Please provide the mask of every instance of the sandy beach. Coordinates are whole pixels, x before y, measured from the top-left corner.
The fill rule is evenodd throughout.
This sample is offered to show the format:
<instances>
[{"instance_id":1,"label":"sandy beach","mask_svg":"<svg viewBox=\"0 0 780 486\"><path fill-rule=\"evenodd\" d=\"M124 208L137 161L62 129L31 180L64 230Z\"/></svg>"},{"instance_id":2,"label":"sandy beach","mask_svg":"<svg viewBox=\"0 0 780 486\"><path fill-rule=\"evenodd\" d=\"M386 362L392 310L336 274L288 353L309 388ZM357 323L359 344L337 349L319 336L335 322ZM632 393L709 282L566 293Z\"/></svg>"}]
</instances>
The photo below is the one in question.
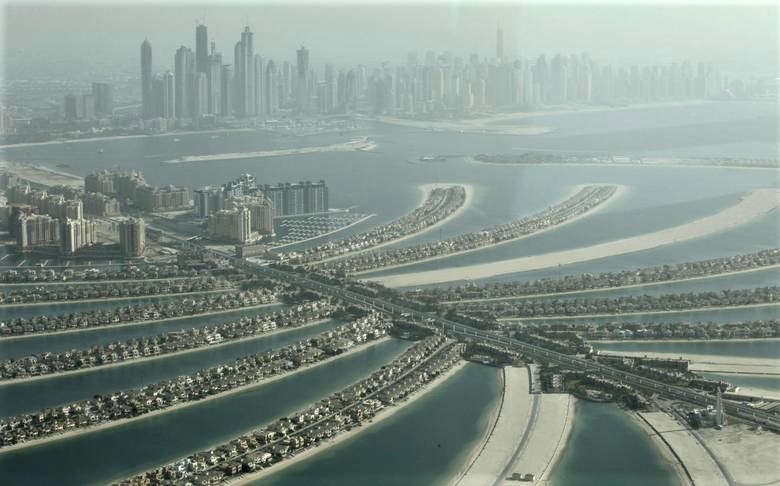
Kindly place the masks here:
<instances>
[{"instance_id":1,"label":"sandy beach","mask_svg":"<svg viewBox=\"0 0 780 486\"><path fill-rule=\"evenodd\" d=\"M629 190L628 186L620 185L611 185L616 187L616 191L610 198L610 199L587 211L560 223L531 233L522 235L496 243L476 248L453 252L395 265L390 265L379 268L371 269L355 273L354 275L362 275L379 272L416 265L421 263L444 259L494 248L503 245L514 242L551 231L597 213L619 198ZM581 184L574 187L563 199L564 201L570 198L585 187L593 184ZM367 277L368 280L377 280L381 281L382 277L377 278Z\"/></svg>"},{"instance_id":2,"label":"sandy beach","mask_svg":"<svg viewBox=\"0 0 780 486\"><path fill-rule=\"evenodd\" d=\"M662 439L663 443L674 455L682 466L690 482L695 485L720 486L730 486L731 484L719 467L716 461L687 427L681 424L665 412L644 412L636 414L652 429L651 434ZM660 449L661 444L653 440Z\"/></svg>"},{"instance_id":3,"label":"sandy beach","mask_svg":"<svg viewBox=\"0 0 780 486\"><path fill-rule=\"evenodd\" d=\"M464 299L456 301L442 301L442 303L460 303L479 302L502 301L525 300L539 298L585 294L599 292L621 291L627 289L648 287L686 282L708 279L712 279L762 271L767 271L775 269L780 269L780 264L740 270L716 274L699 276L680 279L651 282L612 287L602 287L589 289L548 293L532 294L525 295L475 299Z\"/></svg>"},{"instance_id":4,"label":"sandy beach","mask_svg":"<svg viewBox=\"0 0 780 486\"><path fill-rule=\"evenodd\" d=\"M607 344L622 343L698 343L721 342L739 343L744 342L780 341L780 338L771 337L773 338L746 338L724 339L679 339L675 338L669 339L616 339L590 340L587 342L597 347L599 343Z\"/></svg>"},{"instance_id":5,"label":"sandy beach","mask_svg":"<svg viewBox=\"0 0 780 486\"><path fill-rule=\"evenodd\" d=\"M409 406L435 389L460 370L466 365L466 361L461 361L405 400L380 410L371 421L349 431L343 432L326 441L322 442L317 446L297 454L269 468L235 478L229 482L233 485L242 485L250 483L278 472L352 438L372 427L391 417L401 410Z\"/></svg>"},{"instance_id":6,"label":"sandy beach","mask_svg":"<svg viewBox=\"0 0 780 486\"><path fill-rule=\"evenodd\" d=\"M214 344L180 350L175 352L162 354L158 355L125 360L117 362L85 368L54 373L43 375L12 379L0 380L0 386L50 379L55 379L67 376L74 375L116 367L149 361L164 359L222 347L247 341L256 340L286 333L295 330L317 325L325 322L331 319L318 319L299 326L278 328L269 332L248 336L233 340L229 340Z\"/></svg>"},{"instance_id":7,"label":"sandy beach","mask_svg":"<svg viewBox=\"0 0 780 486\"><path fill-rule=\"evenodd\" d=\"M184 402L165 408L134 417L102 423L94 426L82 428L42 438L16 444L0 448L0 454L24 448L41 446L47 443L93 432L126 424L132 422L149 418L165 413L169 413L180 409L209 401L226 397L235 394L244 392L253 388L266 385L302 372L334 361L364 350L391 339L386 336L362 345L356 346L346 352L315 363L311 363L291 371L282 373L263 380L242 386L197 400Z\"/></svg>"},{"instance_id":8,"label":"sandy beach","mask_svg":"<svg viewBox=\"0 0 780 486\"><path fill-rule=\"evenodd\" d=\"M456 281L477 279L560 266L651 249L707 236L737 227L777 209L779 201L780 190L774 188L756 189L745 196L737 204L715 214L671 228L585 247L486 263L379 277L371 279L390 287L406 287Z\"/></svg>"},{"instance_id":9,"label":"sandy beach","mask_svg":"<svg viewBox=\"0 0 780 486\"><path fill-rule=\"evenodd\" d=\"M504 371L505 390L499 414L487 440L482 444L473 460L465 464L463 470L450 484L456 486L512 485L518 483L505 479L516 472L522 474L530 473L536 475L535 483L546 482L567 442L574 418L575 399L567 394L530 394L528 368L506 367Z\"/></svg>"},{"instance_id":10,"label":"sandy beach","mask_svg":"<svg viewBox=\"0 0 780 486\"><path fill-rule=\"evenodd\" d=\"M22 163L18 163L0 160L0 168L14 174L23 179L42 186L62 185L74 188L82 188L84 183L83 177L68 173L60 170L38 165L34 165Z\"/></svg>"},{"instance_id":11,"label":"sandy beach","mask_svg":"<svg viewBox=\"0 0 780 486\"><path fill-rule=\"evenodd\" d=\"M145 320L133 321L117 324L111 324L107 325L82 328L60 330L48 332L39 332L15 336L3 337L0 340L15 340L72 333L81 332L91 332L99 330L114 329L130 326L149 324L157 324L190 318L199 318L228 313L237 311L258 309L267 307L280 305L281 301L256 305L202 313L193 314L170 318L154 320L153 319Z\"/></svg>"},{"instance_id":12,"label":"sandy beach","mask_svg":"<svg viewBox=\"0 0 780 486\"><path fill-rule=\"evenodd\" d=\"M283 149L219 154L185 156L175 159L164 161L165 164L179 164L186 163L237 160L251 158L260 158L317 153L334 152L369 151L376 149L376 143L366 138L363 139L323 146Z\"/></svg>"}]
</instances>

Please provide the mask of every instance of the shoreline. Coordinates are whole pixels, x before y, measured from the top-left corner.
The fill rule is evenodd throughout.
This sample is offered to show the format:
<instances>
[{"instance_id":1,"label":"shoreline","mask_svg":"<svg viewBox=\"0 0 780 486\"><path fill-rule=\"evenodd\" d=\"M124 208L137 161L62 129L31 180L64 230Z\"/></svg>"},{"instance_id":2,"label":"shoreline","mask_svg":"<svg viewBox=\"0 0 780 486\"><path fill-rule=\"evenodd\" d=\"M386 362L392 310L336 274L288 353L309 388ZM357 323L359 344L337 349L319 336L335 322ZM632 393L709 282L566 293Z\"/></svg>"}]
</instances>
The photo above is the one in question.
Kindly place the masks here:
<instances>
[{"instance_id":1,"label":"shoreline","mask_svg":"<svg viewBox=\"0 0 780 486\"><path fill-rule=\"evenodd\" d=\"M731 309L739 309L758 308L776 306L780 306L780 301L774 302L728 306L721 306L701 307L688 309L676 310L643 311L608 314L584 314L559 316L525 317L517 317L497 318L498 322L533 321L544 320L586 319L627 316L668 314L692 312L720 311Z\"/></svg>"},{"instance_id":2,"label":"shoreline","mask_svg":"<svg viewBox=\"0 0 780 486\"><path fill-rule=\"evenodd\" d=\"M0 388L4 386L43 380L48 379L55 379L73 375L102 370L110 368L179 356L211 349L223 347L229 345L282 334L298 329L302 329L321 324L333 319L329 318L323 318L299 326L291 327L287 326L275 329L269 332L248 336L233 340L225 341L216 344L190 348L168 353L125 360L91 367L69 370L62 372L31 376L29 377L0 380Z\"/></svg>"},{"instance_id":3,"label":"shoreline","mask_svg":"<svg viewBox=\"0 0 780 486\"><path fill-rule=\"evenodd\" d=\"M310 264L315 265L347 258L360 254L376 250L380 248L400 242L426 233L433 229L450 221L461 214L472 204L474 195L474 189L471 184L457 183L436 183L434 184L423 184L417 186L422 194L420 201L415 209L423 205L427 198L429 192L436 188L459 186L463 187L465 192L465 198L463 204L451 214L430 226L419 231L402 236L399 238L383 242L377 245L352 252L348 252L313 262Z\"/></svg>"},{"instance_id":4,"label":"shoreline","mask_svg":"<svg viewBox=\"0 0 780 486\"><path fill-rule=\"evenodd\" d=\"M744 225L750 221L777 210L779 202L777 188L764 188L754 190L742 197L738 203L716 213L674 227L588 246L554 252L450 268L397 274L370 279L392 288L434 284L478 279L561 266L647 250L709 236Z\"/></svg>"},{"instance_id":5,"label":"shoreline","mask_svg":"<svg viewBox=\"0 0 780 486\"><path fill-rule=\"evenodd\" d=\"M174 137L182 135L207 134L211 134L235 132L242 132L261 131L253 128L225 128L227 129L207 130L198 130L176 131L157 133L107 136L105 137L94 137L36 142L25 142L14 144L10 144L0 145L0 149L19 148L38 146L52 145L102 141L144 138L153 138Z\"/></svg>"},{"instance_id":6,"label":"shoreline","mask_svg":"<svg viewBox=\"0 0 780 486\"><path fill-rule=\"evenodd\" d=\"M293 155L302 155L315 153L365 151L371 151L378 147L376 143L366 137L359 141L353 141L321 146L280 149L244 152L226 153L207 155L195 155L183 156L176 159L172 159L161 162L163 164L181 164L201 162L213 162L239 160L246 159L275 157Z\"/></svg>"},{"instance_id":7,"label":"shoreline","mask_svg":"<svg viewBox=\"0 0 780 486\"><path fill-rule=\"evenodd\" d=\"M48 332L38 332L0 338L0 342L13 340L28 339L36 337L49 336L80 332L91 332L99 330L114 329L145 324L157 324L190 318L199 318L245 310L249 310L263 308L278 305L285 305L280 301L256 305L223 310L206 312L155 320L145 320L125 322L124 323L73 329L67 329Z\"/></svg>"},{"instance_id":8,"label":"shoreline","mask_svg":"<svg viewBox=\"0 0 780 486\"><path fill-rule=\"evenodd\" d=\"M690 361L689 369L693 372L704 373L763 376L770 377L780 377L780 362L777 358L769 357L727 356L715 354L702 354L645 350L623 352L615 350L602 349L601 351L611 354L617 354L628 357L644 357L668 359L682 359ZM717 369L719 367L725 369Z\"/></svg>"},{"instance_id":9,"label":"shoreline","mask_svg":"<svg viewBox=\"0 0 780 486\"><path fill-rule=\"evenodd\" d=\"M315 363L311 363L291 371L286 372L252 383L199 399L175 404L171 406L133 417L120 419L57 434L0 448L0 455L17 450L32 447L38 447L54 441L72 438L77 436L123 425L136 421L160 415L217 399L226 397L275 382L321 365L327 364L344 357L369 349L373 346L388 341L391 337L385 336L362 346L357 346L345 352Z\"/></svg>"},{"instance_id":10,"label":"shoreline","mask_svg":"<svg viewBox=\"0 0 780 486\"><path fill-rule=\"evenodd\" d=\"M624 409L624 411L639 428L647 435L664 462L671 466L681 485L690 486L695 486L682 460L674 451L668 443L666 443L659 433L638 413Z\"/></svg>"},{"instance_id":11,"label":"shoreline","mask_svg":"<svg viewBox=\"0 0 780 486\"><path fill-rule=\"evenodd\" d=\"M225 289L220 289L204 291L189 292L160 294L152 294L137 296L109 297L71 300L62 300L42 301L23 303L0 304L0 311L17 309L27 307L66 305L87 304L106 301L113 302L148 299L163 299L169 297L185 297L230 292L238 290L237 288L227 288Z\"/></svg>"},{"instance_id":12,"label":"shoreline","mask_svg":"<svg viewBox=\"0 0 780 486\"><path fill-rule=\"evenodd\" d=\"M559 292L536 294L528 294L517 296L497 297L474 299L467 299L452 301L441 301L440 304L452 304L478 302L521 300L579 294L598 292L606 292L619 291L627 289L672 284L680 282L687 282L706 279L712 279L742 274L776 269L780 269L780 264L775 264L766 266L739 270L714 274L691 277L680 279L635 284L612 287L605 287Z\"/></svg>"},{"instance_id":13,"label":"shoreline","mask_svg":"<svg viewBox=\"0 0 780 486\"><path fill-rule=\"evenodd\" d=\"M545 233L549 231L557 229L584 218L595 214L626 193L630 187L620 184L608 184L616 188L616 192L606 201L601 204L574 217L555 225L530 233L496 243L475 248L468 249L425 258L418 260L352 273L356 276L382 272L448 258L460 256L479 251L488 250L506 244L515 242ZM583 188L589 185L599 185L597 184L581 184L574 187L564 199L564 201L569 199ZM367 280L377 280L381 282L382 277L374 278L368 275ZM391 273L388 278L394 277Z\"/></svg>"},{"instance_id":14,"label":"shoreline","mask_svg":"<svg viewBox=\"0 0 780 486\"><path fill-rule=\"evenodd\" d=\"M506 368L502 368L502 389L501 398L496 404L490 412L490 417L488 422L491 426L485 428L482 435L477 443L472 449L465 464L458 474L447 483L448 486L457 486L469 472L477 461L484 450L498 423L506 398Z\"/></svg>"},{"instance_id":15,"label":"shoreline","mask_svg":"<svg viewBox=\"0 0 780 486\"><path fill-rule=\"evenodd\" d=\"M0 282L0 292L6 290L6 287L13 289L15 287L29 287L48 286L81 285L86 285L91 284L95 285L108 284L119 284L126 283L131 284L141 282L150 282L169 281L174 282L182 280L197 278L189 276L181 276L165 278L165 277L146 279L127 279L105 280L86 280L64 281L27 282ZM8 268L6 267L0 267L1 268Z\"/></svg>"},{"instance_id":16,"label":"shoreline","mask_svg":"<svg viewBox=\"0 0 780 486\"><path fill-rule=\"evenodd\" d=\"M458 363L436 378L421 390L404 400L379 411L370 422L366 423L359 427L354 427L349 431L339 434L333 438L320 442L318 446L310 448L268 468L241 476L230 481L231 484L244 485L274 474L321 452L325 451L358 435L362 432L386 420L402 410L406 409L414 403L424 397L444 383L451 377L466 366L467 361L461 359Z\"/></svg>"},{"instance_id":17,"label":"shoreline","mask_svg":"<svg viewBox=\"0 0 780 486\"><path fill-rule=\"evenodd\" d=\"M623 167L662 168L684 168L707 169L724 169L747 170L765 170L778 171L777 167L747 166L731 165L701 164L661 163L600 163L593 162L587 163L566 162L554 163L508 163L484 162L472 159L469 163L491 166L516 167L552 167L556 166L565 167ZM541 149L529 149L529 151L539 150L541 153Z\"/></svg>"}]
</instances>

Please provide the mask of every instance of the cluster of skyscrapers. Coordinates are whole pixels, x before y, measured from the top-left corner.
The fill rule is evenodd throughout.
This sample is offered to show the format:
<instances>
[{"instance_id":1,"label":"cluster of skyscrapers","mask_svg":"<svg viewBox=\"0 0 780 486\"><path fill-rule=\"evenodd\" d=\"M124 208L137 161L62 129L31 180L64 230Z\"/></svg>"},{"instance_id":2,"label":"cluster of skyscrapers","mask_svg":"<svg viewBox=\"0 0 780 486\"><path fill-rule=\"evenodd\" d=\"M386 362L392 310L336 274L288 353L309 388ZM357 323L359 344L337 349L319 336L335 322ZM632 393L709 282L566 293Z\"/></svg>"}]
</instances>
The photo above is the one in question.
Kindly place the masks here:
<instances>
[{"instance_id":1,"label":"cluster of skyscrapers","mask_svg":"<svg viewBox=\"0 0 780 486\"><path fill-rule=\"evenodd\" d=\"M152 74L152 46L146 39L141 46L141 75L144 118L195 119L208 115L245 117L272 116L282 110L299 114L369 112L384 114L416 114L465 111L494 107L528 107L572 103L617 103L696 99L718 95L727 89L728 80L719 76L709 65L684 62L660 66L642 66L618 67L593 61L587 54L540 56L535 59L511 59L505 54L503 32L497 30L495 58L481 58L474 53L467 60L447 52L438 54L429 50L421 61L415 53L410 53L405 65L394 67L387 63L370 71L363 65L337 71L331 63L324 66L324 76L319 80L310 66L310 52L304 46L297 50L295 66L286 61L279 65L255 52L253 32L246 26L234 47L233 65L226 64L213 41L209 43L207 26L201 24L196 27L196 52L182 45L174 55L174 72Z\"/></svg>"},{"instance_id":2,"label":"cluster of skyscrapers","mask_svg":"<svg viewBox=\"0 0 780 486\"><path fill-rule=\"evenodd\" d=\"M69 121L80 120L91 120L99 118L108 117L113 114L113 89L111 84L99 82L93 83L91 92L79 96L74 94L65 95L63 108L65 120Z\"/></svg>"},{"instance_id":3,"label":"cluster of skyscrapers","mask_svg":"<svg viewBox=\"0 0 780 486\"><path fill-rule=\"evenodd\" d=\"M283 183L275 186L265 185L258 185L255 177L249 174L245 174L218 187L205 187L194 192L195 212L199 218L208 218L208 232L211 237L244 243L274 234L273 219L276 217L328 212L328 190L324 181L315 182Z\"/></svg>"}]
</instances>

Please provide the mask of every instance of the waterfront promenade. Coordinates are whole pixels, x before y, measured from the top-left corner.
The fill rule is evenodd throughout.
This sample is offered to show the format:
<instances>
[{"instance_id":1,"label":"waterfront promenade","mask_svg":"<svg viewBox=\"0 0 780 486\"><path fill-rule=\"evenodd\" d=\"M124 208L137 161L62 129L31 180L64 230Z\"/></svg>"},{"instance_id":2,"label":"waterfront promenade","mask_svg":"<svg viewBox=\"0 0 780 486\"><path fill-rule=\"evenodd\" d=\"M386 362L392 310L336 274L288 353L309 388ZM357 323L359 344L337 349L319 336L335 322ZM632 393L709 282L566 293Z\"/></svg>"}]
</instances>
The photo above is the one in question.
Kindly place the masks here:
<instances>
[{"instance_id":1,"label":"waterfront promenade","mask_svg":"<svg viewBox=\"0 0 780 486\"><path fill-rule=\"evenodd\" d=\"M647 250L666 245L674 244L711 235L743 225L776 210L780 202L780 190L773 188L755 189L746 195L736 204L717 213L674 227L640 235L579 248L486 263L426 271L405 273L370 278L391 288L407 287L485 278L565 265Z\"/></svg>"}]
</instances>

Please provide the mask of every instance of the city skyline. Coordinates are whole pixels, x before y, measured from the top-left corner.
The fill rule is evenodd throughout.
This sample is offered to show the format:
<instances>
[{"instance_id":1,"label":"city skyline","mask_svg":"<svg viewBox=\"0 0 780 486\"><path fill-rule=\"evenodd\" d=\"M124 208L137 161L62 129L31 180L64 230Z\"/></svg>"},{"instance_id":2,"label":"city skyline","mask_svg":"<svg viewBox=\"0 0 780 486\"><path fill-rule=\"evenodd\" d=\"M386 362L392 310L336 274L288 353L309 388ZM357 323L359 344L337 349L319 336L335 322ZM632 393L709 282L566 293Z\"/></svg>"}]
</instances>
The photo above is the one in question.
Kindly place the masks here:
<instances>
[{"instance_id":1,"label":"city skyline","mask_svg":"<svg viewBox=\"0 0 780 486\"><path fill-rule=\"evenodd\" d=\"M719 70L736 73L770 74L776 71L776 9L770 5L756 5L741 9L723 5L711 6L705 11L684 6L610 5L611 15L603 17L599 6L523 5L516 7L505 5L410 6L394 9L379 5L364 7L344 5L334 7L312 6L290 17L291 9L274 4L260 9L242 6L217 10L199 6L163 7L152 16L143 6L111 8L113 15L120 14L128 20L116 25L102 12L90 6L53 6L54 15L37 19L32 8L11 4L5 10L6 42L25 46L24 52L6 52L6 76L12 77L36 70L25 65L39 55L49 55L56 51L64 64L70 56L82 58L76 65L85 63L109 67L119 73L131 65L125 60L130 38L147 37L162 51L174 50L182 44L183 34L189 39L197 22L205 23L209 28L208 38L184 43L201 52L200 71L204 51L213 40L221 52L228 53L237 25L249 25L255 35L256 52L275 59L294 60L294 49L302 44L315 48L320 54L313 65L394 62L401 62L408 50L450 50L463 56L473 52L489 57L495 53L493 32L498 24L503 31L507 56L534 56L541 52L586 51L604 61L618 63L630 53L630 60L660 63L692 57L715 64ZM97 26L89 32L75 35L67 29L79 18L91 18ZM53 45L45 39L58 34L61 41ZM708 37L707 48L693 40ZM346 25L341 18L345 14L355 20ZM162 66L157 59L153 68L158 71ZM641 19L642 30L635 28Z\"/></svg>"}]
</instances>

